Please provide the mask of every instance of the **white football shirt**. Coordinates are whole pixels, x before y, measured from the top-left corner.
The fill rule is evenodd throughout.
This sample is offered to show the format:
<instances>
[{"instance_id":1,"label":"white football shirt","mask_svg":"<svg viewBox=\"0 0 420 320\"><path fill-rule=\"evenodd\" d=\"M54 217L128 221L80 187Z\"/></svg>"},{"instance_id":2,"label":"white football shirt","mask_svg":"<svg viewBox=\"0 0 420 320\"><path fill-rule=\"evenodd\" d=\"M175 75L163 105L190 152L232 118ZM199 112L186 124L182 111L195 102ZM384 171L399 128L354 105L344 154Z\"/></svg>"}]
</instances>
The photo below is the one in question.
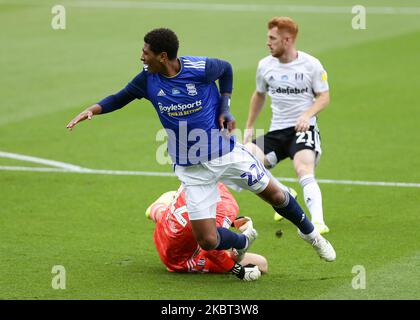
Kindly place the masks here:
<instances>
[{"instance_id":1,"label":"white football shirt","mask_svg":"<svg viewBox=\"0 0 420 320\"><path fill-rule=\"evenodd\" d=\"M302 51L298 51L298 57L294 61L287 63L281 63L278 58L271 56L266 57L259 61L256 76L256 92L267 93L271 97L272 118L269 132L295 126L298 118L304 112L314 103L315 93L325 92L329 90L327 79L327 74L319 60L312 56ZM310 118L310 125L316 125L316 117Z\"/></svg>"}]
</instances>

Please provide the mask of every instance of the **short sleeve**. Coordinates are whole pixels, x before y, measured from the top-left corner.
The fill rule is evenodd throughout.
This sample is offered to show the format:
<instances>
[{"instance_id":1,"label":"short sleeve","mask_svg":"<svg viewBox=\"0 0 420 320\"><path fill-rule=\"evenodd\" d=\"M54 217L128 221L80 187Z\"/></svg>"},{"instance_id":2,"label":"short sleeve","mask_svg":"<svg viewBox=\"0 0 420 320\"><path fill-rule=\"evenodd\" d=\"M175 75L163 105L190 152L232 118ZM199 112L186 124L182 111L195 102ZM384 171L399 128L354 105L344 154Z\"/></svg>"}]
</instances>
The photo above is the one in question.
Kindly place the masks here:
<instances>
[{"instance_id":1,"label":"short sleeve","mask_svg":"<svg viewBox=\"0 0 420 320\"><path fill-rule=\"evenodd\" d=\"M263 73L263 69L260 62L257 68L256 77L256 91L262 93L266 93L268 90L268 85L264 78Z\"/></svg>"},{"instance_id":2,"label":"short sleeve","mask_svg":"<svg viewBox=\"0 0 420 320\"><path fill-rule=\"evenodd\" d=\"M312 76L312 83L313 91L316 93L320 93L325 92L329 90L328 80L327 73L323 67L319 60L316 60L314 64L314 70Z\"/></svg>"}]
</instances>

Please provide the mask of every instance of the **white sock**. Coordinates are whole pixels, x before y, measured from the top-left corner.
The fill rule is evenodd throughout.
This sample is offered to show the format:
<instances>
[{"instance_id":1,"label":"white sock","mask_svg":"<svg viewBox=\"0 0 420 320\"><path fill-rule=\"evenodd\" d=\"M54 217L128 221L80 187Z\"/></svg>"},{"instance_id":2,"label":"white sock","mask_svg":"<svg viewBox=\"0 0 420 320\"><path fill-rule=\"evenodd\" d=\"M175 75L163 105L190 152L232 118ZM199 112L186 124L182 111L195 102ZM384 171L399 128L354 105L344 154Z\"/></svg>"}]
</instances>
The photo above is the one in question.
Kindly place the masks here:
<instances>
[{"instance_id":1,"label":"white sock","mask_svg":"<svg viewBox=\"0 0 420 320\"><path fill-rule=\"evenodd\" d=\"M316 228L314 228L314 229L311 233L307 234L306 235L302 233L299 230L299 232L304 239L310 241L311 241L320 236L320 235Z\"/></svg>"},{"instance_id":2,"label":"white sock","mask_svg":"<svg viewBox=\"0 0 420 320\"><path fill-rule=\"evenodd\" d=\"M322 198L321 191L318 184L315 179L313 174L303 176L298 180L303 189L304 199L307 207L310 213L312 222L324 223L323 214L322 202Z\"/></svg>"}]
</instances>

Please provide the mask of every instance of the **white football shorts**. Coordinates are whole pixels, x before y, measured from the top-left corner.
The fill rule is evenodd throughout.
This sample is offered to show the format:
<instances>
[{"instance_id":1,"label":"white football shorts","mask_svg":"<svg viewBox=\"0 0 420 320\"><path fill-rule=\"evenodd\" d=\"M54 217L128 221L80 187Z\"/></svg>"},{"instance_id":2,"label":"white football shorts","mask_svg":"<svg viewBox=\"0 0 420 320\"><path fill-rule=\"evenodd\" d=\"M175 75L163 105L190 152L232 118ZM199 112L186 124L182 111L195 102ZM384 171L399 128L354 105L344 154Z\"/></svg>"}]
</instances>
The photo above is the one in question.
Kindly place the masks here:
<instances>
[{"instance_id":1,"label":"white football shorts","mask_svg":"<svg viewBox=\"0 0 420 320\"><path fill-rule=\"evenodd\" d=\"M220 181L230 187L235 186L241 189L249 190L257 194L265 190L269 182L270 177L263 164L259 161L241 144L236 144L233 150L229 153L219 158L211 160L207 162L191 166L182 166L176 165L174 171L185 188L187 208L190 220L196 220L212 218L216 217L216 204L220 199L218 191L217 184Z\"/></svg>"}]
</instances>

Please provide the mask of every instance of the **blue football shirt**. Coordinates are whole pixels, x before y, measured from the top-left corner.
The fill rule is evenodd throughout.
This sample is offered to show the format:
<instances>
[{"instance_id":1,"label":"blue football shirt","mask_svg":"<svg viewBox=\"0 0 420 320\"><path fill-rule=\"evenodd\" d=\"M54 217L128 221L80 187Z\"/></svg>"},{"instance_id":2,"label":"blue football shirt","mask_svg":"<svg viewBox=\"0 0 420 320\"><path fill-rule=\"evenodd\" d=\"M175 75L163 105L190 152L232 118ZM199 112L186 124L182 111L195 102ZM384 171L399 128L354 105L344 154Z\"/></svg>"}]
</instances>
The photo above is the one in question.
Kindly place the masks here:
<instances>
[{"instance_id":1,"label":"blue football shirt","mask_svg":"<svg viewBox=\"0 0 420 320\"><path fill-rule=\"evenodd\" d=\"M235 137L226 135L227 130L221 131L218 122L221 97L214 79L208 73L215 73L205 65L210 59L206 57L183 56L179 57L181 68L178 74L172 77L166 77L157 73L148 73L147 66L124 88L128 93L138 99L145 98L153 104L163 126L168 134L168 151L172 161L178 165L187 166L217 158L232 151L235 144Z\"/></svg>"}]
</instances>

